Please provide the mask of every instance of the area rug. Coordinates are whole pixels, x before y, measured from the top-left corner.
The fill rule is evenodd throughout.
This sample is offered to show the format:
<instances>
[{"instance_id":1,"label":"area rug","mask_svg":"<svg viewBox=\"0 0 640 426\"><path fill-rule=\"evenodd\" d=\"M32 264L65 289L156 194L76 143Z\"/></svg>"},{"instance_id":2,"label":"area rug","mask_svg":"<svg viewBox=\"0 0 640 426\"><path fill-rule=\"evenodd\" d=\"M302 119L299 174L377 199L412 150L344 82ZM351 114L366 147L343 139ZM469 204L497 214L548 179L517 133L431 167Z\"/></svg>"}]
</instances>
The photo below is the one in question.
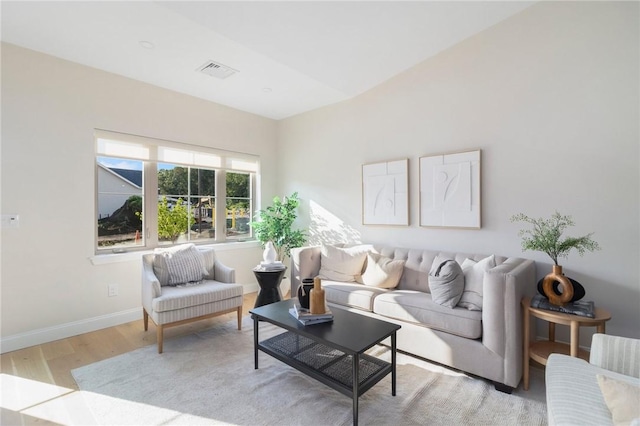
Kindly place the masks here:
<instances>
[{"instance_id":1,"label":"area rug","mask_svg":"<svg viewBox=\"0 0 640 426\"><path fill-rule=\"evenodd\" d=\"M216 326L196 334L165 340L163 355L159 355L154 345L76 369L72 373L81 390L79 395L69 396L82 399L82 414L75 413L75 420L98 424L222 424L245 425L348 425L352 423L352 403L351 399L261 352L259 356L259 370L253 368L253 321L245 318L242 332L236 329L233 322ZM391 396L391 381L389 375L359 399L359 420L361 425L546 425L546 409L543 403L496 391L491 383L440 367L404 354L399 354L397 360L397 396ZM283 330L266 323L260 323L260 338L276 334ZM390 349L378 345L369 352L382 358L388 358Z\"/></svg>"}]
</instances>

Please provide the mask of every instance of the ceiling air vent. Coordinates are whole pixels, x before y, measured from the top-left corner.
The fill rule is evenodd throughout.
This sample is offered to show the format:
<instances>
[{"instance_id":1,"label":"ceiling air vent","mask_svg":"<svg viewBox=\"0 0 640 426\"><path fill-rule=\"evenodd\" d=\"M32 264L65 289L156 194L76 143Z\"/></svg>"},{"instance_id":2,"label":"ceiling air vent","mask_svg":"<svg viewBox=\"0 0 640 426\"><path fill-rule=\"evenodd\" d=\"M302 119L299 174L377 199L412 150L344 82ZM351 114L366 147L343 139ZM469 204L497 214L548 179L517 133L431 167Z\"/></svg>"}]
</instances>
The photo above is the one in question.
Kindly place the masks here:
<instances>
[{"instance_id":1,"label":"ceiling air vent","mask_svg":"<svg viewBox=\"0 0 640 426\"><path fill-rule=\"evenodd\" d=\"M234 74L239 71L232 68L214 61L207 61L206 63L197 69L199 71L203 73L217 78L224 79Z\"/></svg>"}]
</instances>

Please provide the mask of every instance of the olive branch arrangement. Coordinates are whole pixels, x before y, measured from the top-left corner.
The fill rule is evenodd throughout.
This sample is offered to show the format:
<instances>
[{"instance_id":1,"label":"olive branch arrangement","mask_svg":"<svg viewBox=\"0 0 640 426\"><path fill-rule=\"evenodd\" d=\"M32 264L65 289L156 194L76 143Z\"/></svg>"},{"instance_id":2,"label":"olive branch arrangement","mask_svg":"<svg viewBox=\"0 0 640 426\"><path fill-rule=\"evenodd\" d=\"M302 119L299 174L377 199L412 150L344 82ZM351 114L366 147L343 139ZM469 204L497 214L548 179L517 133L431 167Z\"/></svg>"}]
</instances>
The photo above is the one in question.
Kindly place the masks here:
<instances>
[{"instance_id":1,"label":"olive branch arrangement","mask_svg":"<svg viewBox=\"0 0 640 426\"><path fill-rule=\"evenodd\" d=\"M582 256L585 252L599 250L600 248L599 244L591 238L593 232L581 237L567 237L561 239L562 235L566 228L576 225L571 216L564 216L556 211L549 219L539 218L532 218L521 213L511 216L511 222L524 222L532 225L532 229L526 229L520 230L518 235L522 237L522 245L523 251L530 250L544 252L553 260L555 265L558 265L558 257L568 257L569 252L574 248Z\"/></svg>"}]
</instances>

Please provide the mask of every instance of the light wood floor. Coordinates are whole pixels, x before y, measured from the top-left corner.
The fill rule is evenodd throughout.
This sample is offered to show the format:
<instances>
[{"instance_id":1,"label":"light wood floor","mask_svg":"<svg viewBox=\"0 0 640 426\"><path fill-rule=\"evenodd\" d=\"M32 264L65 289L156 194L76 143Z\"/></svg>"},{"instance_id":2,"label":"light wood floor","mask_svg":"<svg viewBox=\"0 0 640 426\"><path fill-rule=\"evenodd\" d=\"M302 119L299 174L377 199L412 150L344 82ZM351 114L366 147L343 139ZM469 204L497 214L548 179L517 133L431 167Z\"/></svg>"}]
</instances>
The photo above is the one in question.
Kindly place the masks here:
<instances>
[{"instance_id":1,"label":"light wood floor","mask_svg":"<svg viewBox=\"0 0 640 426\"><path fill-rule=\"evenodd\" d=\"M142 308L140 308L140 320L56 341L2 354L0 358L0 368L2 373L77 390L78 388L71 374L71 370L83 366L146 346L156 344L156 331L154 323L149 320L149 329L146 333L143 328L142 313ZM212 327L216 324L235 320L238 316L234 312L209 319L165 329L164 334L165 341L177 336L185 335ZM244 315L248 315L248 311L253 308L258 293L250 293L244 295L243 307Z\"/></svg>"}]
</instances>

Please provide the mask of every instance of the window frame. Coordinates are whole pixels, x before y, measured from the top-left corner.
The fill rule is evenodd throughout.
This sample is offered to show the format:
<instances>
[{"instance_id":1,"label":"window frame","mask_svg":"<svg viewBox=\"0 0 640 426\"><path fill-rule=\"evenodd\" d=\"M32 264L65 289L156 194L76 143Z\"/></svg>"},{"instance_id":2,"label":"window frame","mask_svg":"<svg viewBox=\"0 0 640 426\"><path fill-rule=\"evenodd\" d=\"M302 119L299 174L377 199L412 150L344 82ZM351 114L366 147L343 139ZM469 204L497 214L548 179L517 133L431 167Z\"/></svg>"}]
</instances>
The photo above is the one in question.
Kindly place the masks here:
<instances>
[{"instance_id":1,"label":"window frame","mask_svg":"<svg viewBox=\"0 0 640 426\"><path fill-rule=\"evenodd\" d=\"M246 237L234 238L227 238L226 215L226 172L249 173L250 215L257 209L257 184L260 180L260 158L256 155L231 151L184 143L122 133L98 129L94 129L95 190L94 197L94 251L96 255L141 251L146 251L161 247L166 248L183 242L172 244L160 243L158 235L158 163L168 163L188 167L215 170L215 205L225 207L216 209L216 228L215 237L198 240L188 240L192 244L218 244L229 242L256 241L251 228ZM98 244L98 232L97 219L99 215L99 198L98 157L106 157L142 161L143 167L142 174L143 218L142 231L144 235L142 245L100 248Z\"/></svg>"}]
</instances>

